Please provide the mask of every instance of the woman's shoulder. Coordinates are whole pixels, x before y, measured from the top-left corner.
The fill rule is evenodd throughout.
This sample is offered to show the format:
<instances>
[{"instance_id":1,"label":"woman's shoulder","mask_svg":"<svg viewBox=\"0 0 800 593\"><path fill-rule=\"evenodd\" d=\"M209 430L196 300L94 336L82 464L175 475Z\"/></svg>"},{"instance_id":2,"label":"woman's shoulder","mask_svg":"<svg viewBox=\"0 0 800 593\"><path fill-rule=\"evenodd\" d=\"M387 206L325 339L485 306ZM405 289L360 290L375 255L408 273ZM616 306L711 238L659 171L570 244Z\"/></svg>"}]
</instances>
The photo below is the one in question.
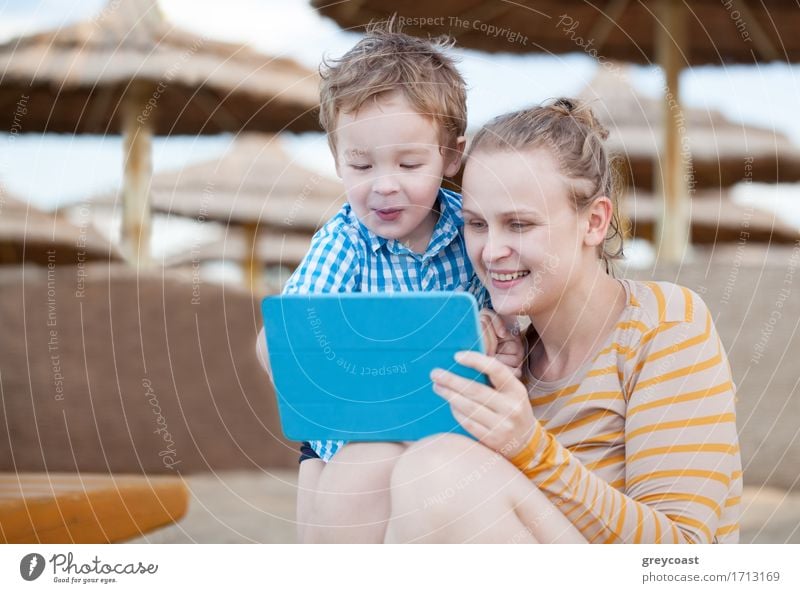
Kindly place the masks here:
<instances>
[{"instance_id":1,"label":"woman's shoulder","mask_svg":"<svg viewBox=\"0 0 800 593\"><path fill-rule=\"evenodd\" d=\"M629 299L628 306L631 316L635 318L648 329L656 329L664 324L681 323L705 322L708 309L700 296L691 289L674 283L663 281L647 281L623 280L622 282L626 285Z\"/></svg>"}]
</instances>

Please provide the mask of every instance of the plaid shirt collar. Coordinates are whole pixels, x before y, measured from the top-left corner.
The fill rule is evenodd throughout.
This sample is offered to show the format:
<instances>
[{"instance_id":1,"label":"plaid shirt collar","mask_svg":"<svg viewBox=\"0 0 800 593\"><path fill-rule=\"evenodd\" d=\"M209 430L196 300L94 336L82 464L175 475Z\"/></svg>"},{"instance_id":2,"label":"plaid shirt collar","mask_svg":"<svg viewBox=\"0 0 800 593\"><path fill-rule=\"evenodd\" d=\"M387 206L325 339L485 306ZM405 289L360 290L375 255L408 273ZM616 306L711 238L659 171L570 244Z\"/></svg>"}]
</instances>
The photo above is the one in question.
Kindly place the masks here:
<instances>
[{"instance_id":1,"label":"plaid shirt collar","mask_svg":"<svg viewBox=\"0 0 800 593\"><path fill-rule=\"evenodd\" d=\"M461 198L459 194L440 187L435 205L439 212L439 218L433 232L428 246L425 252L421 254L414 252L396 239L388 239L377 235L363 224L350 208L350 216L351 220L368 243L373 253L383 248L392 253L409 255L423 261L427 261L453 242L463 226L463 218L461 212Z\"/></svg>"}]
</instances>

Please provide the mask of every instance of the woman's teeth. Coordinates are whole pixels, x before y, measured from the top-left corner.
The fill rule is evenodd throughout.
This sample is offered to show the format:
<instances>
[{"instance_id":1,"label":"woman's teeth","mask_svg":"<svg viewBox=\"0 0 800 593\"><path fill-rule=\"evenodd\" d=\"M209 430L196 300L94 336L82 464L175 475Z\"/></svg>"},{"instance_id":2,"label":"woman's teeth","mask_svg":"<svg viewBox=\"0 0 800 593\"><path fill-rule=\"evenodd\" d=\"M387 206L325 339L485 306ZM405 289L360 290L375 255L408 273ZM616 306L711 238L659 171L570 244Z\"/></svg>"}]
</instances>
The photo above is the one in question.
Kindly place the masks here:
<instances>
[{"instance_id":1,"label":"woman's teeth","mask_svg":"<svg viewBox=\"0 0 800 593\"><path fill-rule=\"evenodd\" d=\"M493 280L504 281L509 281L529 275L529 271L520 271L510 274L502 274L490 272L490 276Z\"/></svg>"}]
</instances>

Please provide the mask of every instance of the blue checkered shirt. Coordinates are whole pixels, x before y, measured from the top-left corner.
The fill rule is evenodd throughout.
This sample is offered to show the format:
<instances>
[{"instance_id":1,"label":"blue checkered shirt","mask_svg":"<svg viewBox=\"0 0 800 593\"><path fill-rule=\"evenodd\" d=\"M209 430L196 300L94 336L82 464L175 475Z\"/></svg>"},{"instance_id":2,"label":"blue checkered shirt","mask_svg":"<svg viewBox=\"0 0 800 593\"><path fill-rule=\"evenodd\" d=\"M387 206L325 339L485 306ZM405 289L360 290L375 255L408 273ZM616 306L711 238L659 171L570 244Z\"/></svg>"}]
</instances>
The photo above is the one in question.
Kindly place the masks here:
<instances>
[{"instance_id":1,"label":"blue checkered shirt","mask_svg":"<svg viewBox=\"0 0 800 593\"><path fill-rule=\"evenodd\" d=\"M461 195L441 188L436 199L440 215L426 251L421 254L415 253L397 240L379 237L362 224L348 203L314 235L309 252L285 285L283 294L350 292L464 291L472 292L481 307L488 302L488 294L476 276L467 254L462 231ZM310 441L312 448L326 463L345 441L328 441Z\"/></svg>"}]
</instances>

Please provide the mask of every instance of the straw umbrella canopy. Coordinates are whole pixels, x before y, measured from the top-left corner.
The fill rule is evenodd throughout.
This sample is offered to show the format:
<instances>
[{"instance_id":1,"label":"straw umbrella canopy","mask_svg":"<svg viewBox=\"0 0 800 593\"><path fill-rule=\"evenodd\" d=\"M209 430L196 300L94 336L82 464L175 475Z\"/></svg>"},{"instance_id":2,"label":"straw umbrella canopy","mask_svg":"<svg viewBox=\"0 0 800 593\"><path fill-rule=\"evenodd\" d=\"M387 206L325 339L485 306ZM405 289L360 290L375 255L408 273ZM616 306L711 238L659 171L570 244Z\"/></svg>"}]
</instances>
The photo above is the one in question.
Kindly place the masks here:
<instances>
[{"instance_id":1,"label":"straw umbrella canopy","mask_svg":"<svg viewBox=\"0 0 800 593\"><path fill-rule=\"evenodd\" d=\"M0 126L20 132L42 131L88 134L122 133L124 137L124 188L123 243L136 261L146 261L149 242L149 209L148 192L151 173L151 138L153 134L208 134L245 130L270 131L288 130L301 131L318 129L313 110L318 102L317 75L292 61L266 56L239 45L219 42L171 26L163 17L156 0L112 0L96 17L69 27L15 39L0 46Z\"/></svg>"},{"instance_id":2,"label":"straw umbrella canopy","mask_svg":"<svg viewBox=\"0 0 800 593\"><path fill-rule=\"evenodd\" d=\"M189 249L164 258L163 265L177 272L184 269L195 281L203 276L202 268L205 264L254 261L251 277L246 279L250 284L251 291L260 295L280 292L288 274L296 268L305 256L310 246L311 238L310 234L285 234L279 235L261 234L253 248L249 235L239 229L229 229L222 239L193 246Z\"/></svg>"},{"instance_id":3,"label":"straw umbrella canopy","mask_svg":"<svg viewBox=\"0 0 800 593\"><path fill-rule=\"evenodd\" d=\"M400 11L394 0L356 0L348 2L311 1L314 6L346 28L361 28L372 20L390 18L393 14L408 33L424 36L444 33L453 36L461 46L483 50L520 53L537 52L558 53L585 52L606 67L614 60L642 63L658 63L664 71L666 81L662 103L663 135L663 167L656 181L669 216L660 218L658 234L659 251L667 261L681 261L689 241L689 191L681 149L686 127L680 103L679 75L682 68L692 65L743 63L765 61L800 62L800 12L794 2L769 3L769 7L752 0L729 2L700 0L690 3L680 0L601 0L594 2L575 0L500 1L489 3L476 0L412 1L404 3Z\"/></svg>"},{"instance_id":4,"label":"straw umbrella canopy","mask_svg":"<svg viewBox=\"0 0 800 593\"><path fill-rule=\"evenodd\" d=\"M264 263L295 261L301 245L307 245L311 235L342 206L345 200L344 189L338 181L307 169L293 161L281 148L277 136L253 133L239 135L222 157L155 175L152 181L152 203L155 211L201 222L214 221L239 230L244 238L244 245L226 250L227 258L240 257L244 265L247 280L251 287L257 286L259 274ZM268 242L258 240L259 235L268 235ZM263 253L265 248L276 252L272 254Z\"/></svg>"},{"instance_id":5,"label":"straw umbrella canopy","mask_svg":"<svg viewBox=\"0 0 800 593\"><path fill-rule=\"evenodd\" d=\"M749 245L760 243L792 245L800 241L800 227L793 226L780 218L774 213L739 204L732 200L729 190L706 190L697 192L690 204L690 215L692 239L693 243L699 245L715 245L723 243L732 243L745 242ZM656 223L662 213L663 204L652 195L643 191L635 191L635 200L626 200L622 211L630 221L634 236L652 240L654 235Z\"/></svg>"},{"instance_id":6,"label":"straw umbrella canopy","mask_svg":"<svg viewBox=\"0 0 800 593\"><path fill-rule=\"evenodd\" d=\"M686 136L684 147L688 152L687 169L691 187L699 189L727 187L741 181L770 183L800 181L800 149L782 132L732 122L718 111L709 109L685 108L684 117L691 134ZM630 83L627 70L621 66L618 70L600 69L594 78L580 94L580 98L589 103L598 118L609 130L608 149L622 158L628 185L652 191L654 181L659 173L656 169L661 159L660 139L663 129L660 101L640 95Z\"/></svg>"},{"instance_id":7,"label":"straw umbrella canopy","mask_svg":"<svg viewBox=\"0 0 800 593\"><path fill-rule=\"evenodd\" d=\"M188 264L194 265L203 262L224 261L244 261L253 256L250 240L246 235L233 229L224 239L213 241L165 258L165 266L184 266ZM257 240L255 259L265 265L275 265L288 267L293 269L300 263L307 253L311 243L311 235L293 234L286 233L280 236L264 235Z\"/></svg>"},{"instance_id":8,"label":"straw umbrella canopy","mask_svg":"<svg viewBox=\"0 0 800 593\"><path fill-rule=\"evenodd\" d=\"M0 264L76 265L80 267L85 263L96 261L122 261L122 256L113 245L88 225L76 226L57 216L41 211L19 199L4 195L0 204Z\"/></svg>"},{"instance_id":9,"label":"straw umbrella canopy","mask_svg":"<svg viewBox=\"0 0 800 593\"><path fill-rule=\"evenodd\" d=\"M14 216L24 215L29 209L35 212L38 210L28 204L28 203L7 191L0 181L0 217L11 215Z\"/></svg>"}]
</instances>

